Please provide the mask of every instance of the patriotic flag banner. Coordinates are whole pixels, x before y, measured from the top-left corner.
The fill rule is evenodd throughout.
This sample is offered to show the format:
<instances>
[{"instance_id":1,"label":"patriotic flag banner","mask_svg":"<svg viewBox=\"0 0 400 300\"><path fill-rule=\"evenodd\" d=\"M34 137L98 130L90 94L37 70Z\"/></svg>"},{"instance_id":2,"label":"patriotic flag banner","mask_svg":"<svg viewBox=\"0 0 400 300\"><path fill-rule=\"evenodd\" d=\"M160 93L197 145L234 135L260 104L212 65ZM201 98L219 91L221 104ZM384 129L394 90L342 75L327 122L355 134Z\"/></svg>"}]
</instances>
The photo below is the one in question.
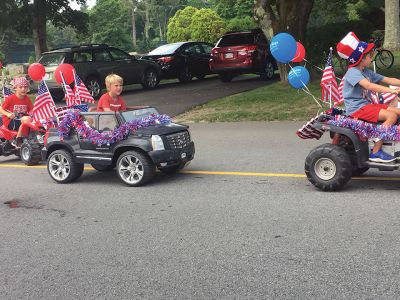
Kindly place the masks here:
<instances>
[{"instance_id":1,"label":"patriotic flag banner","mask_svg":"<svg viewBox=\"0 0 400 300\"><path fill-rule=\"evenodd\" d=\"M35 121L46 120L50 118L55 116L55 109L54 111L55 104L47 87L44 81L42 80L39 85L38 90L37 96L34 103L33 111L33 120Z\"/></svg>"},{"instance_id":2,"label":"patriotic flag banner","mask_svg":"<svg viewBox=\"0 0 400 300\"><path fill-rule=\"evenodd\" d=\"M12 95L13 93L13 91L9 88L5 86L4 85L2 89L3 99L5 99L7 97Z\"/></svg>"},{"instance_id":3,"label":"patriotic flag banner","mask_svg":"<svg viewBox=\"0 0 400 300\"><path fill-rule=\"evenodd\" d=\"M337 84L336 78L332 65L332 48L331 48L328 56L325 68L323 72L323 74L320 85L322 89L322 101L331 103L332 99L333 100L335 105L336 105L341 102L341 96L340 98L339 88Z\"/></svg>"},{"instance_id":4,"label":"patriotic flag banner","mask_svg":"<svg viewBox=\"0 0 400 300\"><path fill-rule=\"evenodd\" d=\"M61 71L60 72L61 77L62 81L62 84L65 95L66 102L68 107L72 107L74 105L80 104L80 100L77 98L76 98L75 94L69 84L66 83L63 75Z\"/></svg>"},{"instance_id":5,"label":"patriotic flag banner","mask_svg":"<svg viewBox=\"0 0 400 300\"><path fill-rule=\"evenodd\" d=\"M76 98L80 101L91 103L95 103L95 101L83 82L78 75L74 72L75 84L75 94Z\"/></svg>"},{"instance_id":6,"label":"patriotic flag banner","mask_svg":"<svg viewBox=\"0 0 400 300\"><path fill-rule=\"evenodd\" d=\"M73 108L76 109L80 110L82 112L88 112L89 107L88 104L80 104L78 105L74 105Z\"/></svg>"},{"instance_id":7,"label":"patriotic flag banner","mask_svg":"<svg viewBox=\"0 0 400 300\"><path fill-rule=\"evenodd\" d=\"M55 112L57 120L57 123L60 123L64 117L70 110L71 108L67 106L60 106L62 107L57 107L55 108Z\"/></svg>"},{"instance_id":8,"label":"patriotic flag banner","mask_svg":"<svg viewBox=\"0 0 400 300\"><path fill-rule=\"evenodd\" d=\"M320 139L324 132L324 131L317 129L312 126L317 120L319 116L318 114L317 116L313 118L300 128L296 133L300 138L305 139Z\"/></svg>"}]
</instances>

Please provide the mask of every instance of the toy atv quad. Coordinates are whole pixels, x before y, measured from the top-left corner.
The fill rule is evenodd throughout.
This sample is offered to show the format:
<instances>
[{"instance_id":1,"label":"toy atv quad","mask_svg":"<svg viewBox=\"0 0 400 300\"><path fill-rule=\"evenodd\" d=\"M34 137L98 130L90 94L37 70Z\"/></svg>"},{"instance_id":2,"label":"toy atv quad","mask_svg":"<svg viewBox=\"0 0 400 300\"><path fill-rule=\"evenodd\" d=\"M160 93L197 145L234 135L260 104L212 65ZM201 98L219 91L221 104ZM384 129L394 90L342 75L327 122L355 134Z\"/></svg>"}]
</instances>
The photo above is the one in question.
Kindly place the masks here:
<instances>
[{"instance_id":1,"label":"toy atv quad","mask_svg":"<svg viewBox=\"0 0 400 300\"><path fill-rule=\"evenodd\" d=\"M22 161L29 166L38 164L41 160L41 150L43 147L43 139L45 132L45 130L40 122L36 122L21 124L22 131L26 137L23 142L20 148L15 146L16 142L17 131L9 129L1 123L0 130L0 155L5 156L13 155L20 156Z\"/></svg>"},{"instance_id":2,"label":"toy atv quad","mask_svg":"<svg viewBox=\"0 0 400 300\"><path fill-rule=\"evenodd\" d=\"M369 168L376 168L383 171L392 171L400 168L400 143L396 141L385 141L383 147L384 151L394 156L399 158L395 161L391 163L381 163L369 161L370 150L373 145L372 140L362 137L349 128L332 125L328 120L333 118L329 115L321 115L318 119L312 126L315 129L322 131L330 131L332 142L321 145L313 149L306 158L305 165L305 172L309 181L318 188L324 191L334 191L343 188L350 180L352 176L359 176L366 172Z\"/></svg>"}]
</instances>

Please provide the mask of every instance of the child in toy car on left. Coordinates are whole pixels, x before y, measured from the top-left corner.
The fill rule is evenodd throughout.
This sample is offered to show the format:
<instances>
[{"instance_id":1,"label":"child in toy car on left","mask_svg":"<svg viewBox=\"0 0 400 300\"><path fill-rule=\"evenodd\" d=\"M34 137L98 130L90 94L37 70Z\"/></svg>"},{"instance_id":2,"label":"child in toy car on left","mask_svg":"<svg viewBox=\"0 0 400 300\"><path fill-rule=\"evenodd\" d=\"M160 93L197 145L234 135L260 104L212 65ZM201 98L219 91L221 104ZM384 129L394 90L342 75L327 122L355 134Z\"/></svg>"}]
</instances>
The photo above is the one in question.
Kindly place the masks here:
<instances>
[{"instance_id":1,"label":"child in toy car on left","mask_svg":"<svg viewBox=\"0 0 400 300\"><path fill-rule=\"evenodd\" d=\"M23 123L27 123L31 122L31 118L27 115L32 112L33 105L30 99L27 95L29 88L29 84L28 80L24 77L18 77L13 80L13 86L16 93L6 98L2 105L0 107L0 112L3 116L2 117L3 123L8 129L13 130L18 130L17 135L17 147L21 146L23 139L23 134L22 129L20 125ZM16 119L17 116L22 118Z\"/></svg>"}]
</instances>

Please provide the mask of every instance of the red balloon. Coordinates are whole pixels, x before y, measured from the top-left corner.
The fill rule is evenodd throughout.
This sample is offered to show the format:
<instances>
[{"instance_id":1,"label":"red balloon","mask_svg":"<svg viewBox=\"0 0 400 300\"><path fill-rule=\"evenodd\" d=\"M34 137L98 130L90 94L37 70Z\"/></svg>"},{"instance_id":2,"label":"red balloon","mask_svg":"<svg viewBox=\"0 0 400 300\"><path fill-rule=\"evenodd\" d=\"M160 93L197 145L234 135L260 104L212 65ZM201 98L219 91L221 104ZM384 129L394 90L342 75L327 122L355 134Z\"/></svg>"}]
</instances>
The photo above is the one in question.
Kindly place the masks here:
<instances>
[{"instance_id":1,"label":"red balloon","mask_svg":"<svg viewBox=\"0 0 400 300\"><path fill-rule=\"evenodd\" d=\"M305 57L305 49L303 45L299 42L296 42L297 48L296 53L293 59L292 58L292 62L302 62Z\"/></svg>"},{"instance_id":2,"label":"red balloon","mask_svg":"<svg viewBox=\"0 0 400 300\"><path fill-rule=\"evenodd\" d=\"M43 65L39 63L34 63L30 65L28 69L28 74L32 80L37 81L38 81L42 80L45 75L45 69Z\"/></svg>"},{"instance_id":3,"label":"red balloon","mask_svg":"<svg viewBox=\"0 0 400 300\"><path fill-rule=\"evenodd\" d=\"M70 83L74 82L74 76L73 74L74 68L72 65L68 64L60 64L55 71L55 78L58 84L62 84L62 78L60 73L61 71L64 78L64 79L67 84L72 84Z\"/></svg>"}]
</instances>

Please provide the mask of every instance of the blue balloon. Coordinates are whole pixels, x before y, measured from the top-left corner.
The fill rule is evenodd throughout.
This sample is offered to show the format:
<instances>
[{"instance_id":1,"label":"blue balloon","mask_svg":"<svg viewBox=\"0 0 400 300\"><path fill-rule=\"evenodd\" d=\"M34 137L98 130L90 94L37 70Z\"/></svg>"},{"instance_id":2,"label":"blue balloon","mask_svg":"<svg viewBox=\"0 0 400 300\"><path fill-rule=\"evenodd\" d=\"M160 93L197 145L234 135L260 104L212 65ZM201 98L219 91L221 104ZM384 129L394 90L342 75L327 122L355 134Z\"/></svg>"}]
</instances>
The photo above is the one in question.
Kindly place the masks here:
<instances>
[{"instance_id":1,"label":"blue balloon","mask_svg":"<svg viewBox=\"0 0 400 300\"><path fill-rule=\"evenodd\" d=\"M295 56L297 48L296 40L293 37L293 36L287 33L279 33L272 38L270 45L270 50L272 55L278 62L283 63L289 63Z\"/></svg>"},{"instance_id":2,"label":"blue balloon","mask_svg":"<svg viewBox=\"0 0 400 300\"><path fill-rule=\"evenodd\" d=\"M309 83L310 79L310 75L308 71L305 67L300 66L296 66L289 72L288 77L289 84L293 87L297 89L300 89L304 87Z\"/></svg>"}]
</instances>

